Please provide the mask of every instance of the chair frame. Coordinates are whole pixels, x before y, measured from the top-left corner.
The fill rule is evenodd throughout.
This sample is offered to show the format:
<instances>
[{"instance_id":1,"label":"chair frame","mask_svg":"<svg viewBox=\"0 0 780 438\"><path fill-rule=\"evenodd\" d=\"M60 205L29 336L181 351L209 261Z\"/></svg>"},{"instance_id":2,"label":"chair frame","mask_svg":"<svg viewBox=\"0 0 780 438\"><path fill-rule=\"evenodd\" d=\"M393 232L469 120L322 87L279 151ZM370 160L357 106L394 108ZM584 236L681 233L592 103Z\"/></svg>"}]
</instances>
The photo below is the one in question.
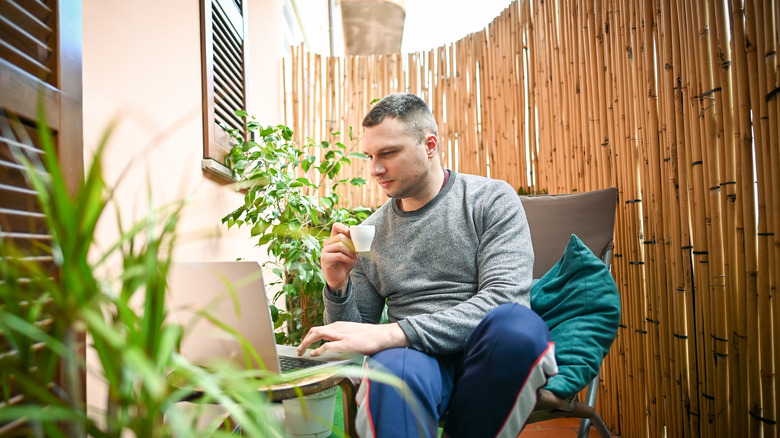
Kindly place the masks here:
<instances>
[{"instance_id":1,"label":"chair frame","mask_svg":"<svg viewBox=\"0 0 780 438\"><path fill-rule=\"evenodd\" d=\"M558 418L581 418L578 434L578 438L584 438L588 436L591 425L596 428L602 438L613 438L604 422L595 410L599 381L599 373L588 383L585 401L580 403L576 396L571 400L566 400L543 388L538 391L537 404L526 424ZM612 251L614 243L614 221L617 204L617 188L611 188L580 193L561 195L540 195L539 197L575 196L579 199L597 199L603 204L608 204L612 210L603 213L608 226L611 222L611 230L605 239L603 235L598 242L584 240L584 242L605 264L611 270ZM345 431L349 430L347 437L355 430L356 407L353 398L356 393L358 382L352 379L345 379L340 385L344 391L343 398ZM532 229L533 240L533 223L529 217L529 225ZM521 199L534 198L534 196L521 196ZM544 272L552 266L543 266ZM614 204L610 204L610 199L614 199ZM563 247L569 236L567 234ZM544 225L550 227L549 223ZM606 225L604 229L610 228Z\"/></svg>"},{"instance_id":2,"label":"chair frame","mask_svg":"<svg viewBox=\"0 0 780 438\"><path fill-rule=\"evenodd\" d=\"M584 438L588 436L591 425L596 429L602 438L613 437L602 419L595 410L595 405L598 389L600 372L582 389L587 388L584 402L579 401L576 394L572 400L566 400L543 388L538 391L537 405L528 420L527 424L558 418L581 418L578 438ZM603 210L602 214L604 223L603 230L609 230L608 234L599 238L602 240L590 240L584 242L606 266L611 272L611 264L614 245L614 220L617 206L618 194L617 187L579 193L560 195L539 195L548 199L559 197L575 197L582 200L597 202ZM549 227L547 223L541 224L541 218L535 219L528 213L533 240L534 236L534 225ZM544 265L541 270L546 272L549 266ZM567 235L562 237L568 238L569 233L558 233ZM577 230L566 230L576 234ZM524 196L523 198L534 198L534 196ZM549 259L545 263L550 264ZM539 270L537 265L535 271Z\"/></svg>"}]
</instances>

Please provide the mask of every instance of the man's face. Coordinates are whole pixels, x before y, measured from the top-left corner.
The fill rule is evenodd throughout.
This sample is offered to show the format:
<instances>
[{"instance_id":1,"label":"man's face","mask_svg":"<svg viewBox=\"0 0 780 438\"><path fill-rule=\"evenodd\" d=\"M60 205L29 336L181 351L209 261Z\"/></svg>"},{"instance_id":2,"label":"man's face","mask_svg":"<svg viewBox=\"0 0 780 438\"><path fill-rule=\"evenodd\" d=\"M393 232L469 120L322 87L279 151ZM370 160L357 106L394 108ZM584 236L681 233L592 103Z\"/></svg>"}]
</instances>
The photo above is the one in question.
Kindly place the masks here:
<instances>
[{"instance_id":1,"label":"man's face","mask_svg":"<svg viewBox=\"0 0 780 438\"><path fill-rule=\"evenodd\" d=\"M418 142L404 132L404 125L399 119L388 117L379 124L366 129L364 140L364 153L369 157L371 174L382 188L388 197L400 199L407 198L414 198L424 190L425 180L429 170L429 161L425 142Z\"/></svg>"}]
</instances>

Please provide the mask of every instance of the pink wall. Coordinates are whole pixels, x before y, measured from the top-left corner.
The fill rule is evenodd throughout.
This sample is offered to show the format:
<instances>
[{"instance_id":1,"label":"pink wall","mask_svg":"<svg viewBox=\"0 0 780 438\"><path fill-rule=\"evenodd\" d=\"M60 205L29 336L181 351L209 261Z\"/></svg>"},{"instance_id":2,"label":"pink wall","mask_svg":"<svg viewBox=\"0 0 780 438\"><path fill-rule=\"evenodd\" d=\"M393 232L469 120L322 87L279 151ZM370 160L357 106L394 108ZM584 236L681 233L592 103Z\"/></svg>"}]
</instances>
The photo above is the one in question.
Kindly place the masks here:
<instances>
[{"instance_id":1,"label":"pink wall","mask_svg":"<svg viewBox=\"0 0 780 438\"><path fill-rule=\"evenodd\" d=\"M103 163L109 184L118 183L116 197L125 227L147 214L149 193L156 207L188 197L190 203L180 224L179 243L174 257L179 260L232 260L238 257L262 259L266 254L250 243L248 230L225 230L219 219L243 202L230 184L216 180L201 169L203 142L201 107L200 14L198 0L83 0L83 68L85 159L89 162L95 148L106 128L112 121L117 123ZM283 31L282 0L248 0L249 33L248 80L248 109L265 123L281 123L281 80L280 69ZM115 218L106 216L96 238L100 246L107 247L117 239ZM102 405L101 383L88 381L88 401L91 406Z\"/></svg>"},{"instance_id":2,"label":"pink wall","mask_svg":"<svg viewBox=\"0 0 780 438\"><path fill-rule=\"evenodd\" d=\"M179 259L231 259L257 256L258 251L252 248L246 231L226 233L219 219L240 203L240 198L229 185L206 176L201 169L203 141L201 110L200 24L198 0L139 0L131 2L116 0L84 0L84 125L87 161L109 122L117 122L105 161L106 174L115 180L126 171L117 190L117 197L125 222L142 217L147 211L148 186L156 206L188 197L191 201L181 225L181 243L176 254ZM280 79L282 0L249 1L248 107L262 120L274 123L281 121ZM109 244L115 237L113 220L107 220L101 229L100 240Z\"/></svg>"}]
</instances>

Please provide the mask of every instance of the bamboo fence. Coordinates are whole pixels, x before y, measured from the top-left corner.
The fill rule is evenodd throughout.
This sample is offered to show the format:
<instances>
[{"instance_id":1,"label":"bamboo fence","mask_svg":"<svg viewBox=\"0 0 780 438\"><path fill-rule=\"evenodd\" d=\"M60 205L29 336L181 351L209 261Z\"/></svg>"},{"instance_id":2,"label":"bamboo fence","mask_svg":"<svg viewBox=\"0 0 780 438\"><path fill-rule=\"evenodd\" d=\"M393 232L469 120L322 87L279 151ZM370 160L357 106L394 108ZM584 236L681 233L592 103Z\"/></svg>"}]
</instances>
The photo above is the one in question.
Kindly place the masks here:
<instances>
[{"instance_id":1,"label":"bamboo fence","mask_svg":"<svg viewBox=\"0 0 780 438\"><path fill-rule=\"evenodd\" d=\"M427 101L438 120L443 164L454 170L506 180L522 193L572 193L612 186L619 187L613 274L621 292L623 315L618 337L603 364L597 409L611 429L624 437L680 437L715 436L777 437L780 402L776 371L780 361L780 300L776 294L780 267L780 129L780 6L776 0L583 0L515 1L482 31L428 52L369 56L323 57L294 47L285 82L287 122L299 136L324 139L336 131L349 150L360 151L361 120L373 100L397 91L414 92ZM386 200L375 184L348 193L351 204L377 206ZM360 159L349 168L350 176L371 177Z\"/></svg>"}]
</instances>

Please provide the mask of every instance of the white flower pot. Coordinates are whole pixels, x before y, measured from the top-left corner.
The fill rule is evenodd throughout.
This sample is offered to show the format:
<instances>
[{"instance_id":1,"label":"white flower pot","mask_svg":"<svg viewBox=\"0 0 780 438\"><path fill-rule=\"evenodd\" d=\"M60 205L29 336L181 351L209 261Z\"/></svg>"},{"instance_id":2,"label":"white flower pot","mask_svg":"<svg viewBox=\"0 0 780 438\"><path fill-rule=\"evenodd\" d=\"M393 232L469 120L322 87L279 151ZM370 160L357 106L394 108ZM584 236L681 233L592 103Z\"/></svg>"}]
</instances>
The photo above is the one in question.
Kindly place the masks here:
<instances>
[{"instance_id":1,"label":"white flower pot","mask_svg":"<svg viewBox=\"0 0 780 438\"><path fill-rule=\"evenodd\" d=\"M332 434L332 430L336 396L338 388L334 386L321 392L306 396L302 398L296 398L282 401L285 415L285 429L289 437L302 438L327 438Z\"/></svg>"}]
</instances>

